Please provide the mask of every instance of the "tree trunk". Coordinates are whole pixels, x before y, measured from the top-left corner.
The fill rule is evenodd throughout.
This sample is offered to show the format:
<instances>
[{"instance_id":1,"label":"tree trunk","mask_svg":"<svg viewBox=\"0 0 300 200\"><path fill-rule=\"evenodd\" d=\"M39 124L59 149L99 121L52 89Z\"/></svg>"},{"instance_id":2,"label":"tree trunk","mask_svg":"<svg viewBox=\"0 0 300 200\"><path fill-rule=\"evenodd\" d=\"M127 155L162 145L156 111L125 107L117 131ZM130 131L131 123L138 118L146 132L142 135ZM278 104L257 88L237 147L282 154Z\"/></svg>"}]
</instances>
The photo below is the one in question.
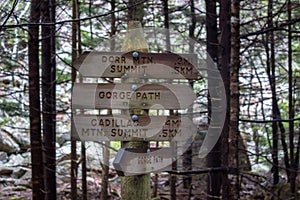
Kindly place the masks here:
<instances>
[{"instance_id":1,"label":"tree trunk","mask_svg":"<svg viewBox=\"0 0 300 200\"><path fill-rule=\"evenodd\" d=\"M223 129L222 131L221 140L222 151L221 152L222 163L222 167L227 168L228 166L228 152L229 154L228 145L229 126L230 118L230 79L230 72L229 74L230 66L230 55L231 47L230 40L231 42L230 17L230 12L231 0L224 0L220 2L220 30L221 34L220 39L220 57L221 57L220 61L221 75L223 80L226 93L227 106L226 111L226 116ZM232 199L229 195L230 183L228 179L228 172L224 170L222 177L222 199Z\"/></svg>"},{"instance_id":2,"label":"tree trunk","mask_svg":"<svg viewBox=\"0 0 300 200\"><path fill-rule=\"evenodd\" d=\"M216 0L206 0L206 25L207 51L209 55L215 63L217 63L218 57L218 41L217 34L218 30L217 25ZM207 181L207 191L208 195L207 200L214 200L219 199L220 195L221 183L221 172L212 172L208 174ZM218 140L211 152L207 156L207 168L221 167L220 141ZM209 93L208 95L208 123L210 123L211 113L211 101ZM214 81L208 78L209 87L214 87ZM211 72L208 69L208 74ZM211 77L212 75L207 75Z\"/></svg>"},{"instance_id":3,"label":"tree trunk","mask_svg":"<svg viewBox=\"0 0 300 200\"><path fill-rule=\"evenodd\" d=\"M76 200L77 198L77 166L78 168L77 161L77 143L75 139L71 138L71 198L72 200ZM78 44L79 40L78 36L79 32L79 22L73 22L72 25L72 63L75 61L78 56ZM79 5L78 0L72 0L72 19L77 19L79 15ZM74 68L72 68L72 85L75 81L76 75L76 72Z\"/></svg>"},{"instance_id":4,"label":"tree trunk","mask_svg":"<svg viewBox=\"0 0 300 200\"><path fill-rule=\"evenodd\" d=\"M294 152L295 151L294 138L294 121L293 121L295 113L294 108L293 87L293 78L292 57L292 27L289 23L288 28L288 89L288 96L289 120L290 118L289 125L289 132L290 160L290 189L293 196L295 195L296 189L296 182L297 172L298 168L295 160L296 160ZM287 5L288 17L288 21L291 21L291 16L292 12L291 7L291 0L288 0Z\"/></svg>"},{"instance_id":5,"label":"tree trunk","mask_svg":"<svg viewBox=\"0 0 300 200\"><path fill-rule=\"evenodd\" d=\"M86 160L86 150L85 143L83 140L81 143L81 163L82 167L81 171L82 175L82 200L86 200L88 199L87 190L87 168L86 163L87 165Z\"/></svg>"},{"instance_id":6,"label":"tree trunk","mask_svg":"<svg viewBox=\"0 0 300 200\"><path fill-rule=\"evenodd\" d=\"M109 141L105 141L102 149L103 151L102 171L102 177L101 190L101 194L100 199L103 200L107 200L109 199L108 195L109 181L109 162L110 154L109 150L107 146L111 145Z\"/></svg>"},{"instance_id":7,"label":"tree trunk","mask_svg":"<svg viewBox=\"0 0 300 200\"><path fill-rule=\"evenodd\" d=\"M189 38L194 39L195 37L196 20L195 9L194 0L191 0L190 3L190 11L191 23L189 26ZM192 170L192 160L193 154L192 145L190 145L183 154L183 170ZM185 175L183 178L183 187L187 189L188 187L189 189L192 182L192 176L190 175ZM194 43L191 39L189 45L189 53L193 53L194 51ZM190 85L192 89L193 87L193 82L191 81L189 83ZM192 109L188 112L193 113Z\"/></svg>"},{"instance_id":8,"label":"tree trunk","mask_svg":"<svg viewBox=\"0 0 300 200\"><path fill-rule=\"evenodd\" d=\"M137 5L136 3L138 2L135 0L129 0L128 3L129 8L128 9L128 14L127 12L128 16L127 17L128 21L138 21L142 23L143 18L145 14L144 7L145 7L144 3Z\"/></svg>"},{"instance_id":9,"label":"tree trunk","mask_svg":"<svg viewBox=\"0 0 300 200\"><path fill-rule=\"evenodd\" d=\"M55 65L55 26L51 25L43 25L42 26L42 92L43 124L43 147L44 169L45 195L45 199L56 199L56 133L56 126L55 91L56 83L55 72L56 74ZM55 6L55 2L51 0L43 1L41 5L41 17L42 23L53 23L55 22Z\"/></svg>"},{"instance_id":10,"label":"tree trunk","mask_svg":"<svg viewBox=\"0 0 300 200\"><path fill-rule=\"evenodd\" d=\"M103 154L102 173L101 194L100 198L101 200L105 200L109 199L108 191L109 187L109 164L110 152L107 146L110 146L110 142L109 141L105 141L102 150ZM111 18L111 26L110 37L112 38L116 33L116 17L114 12L116 7L116 3L115 0L111 0L110 5L111 3L111 13L112 11ZM110 48L111 51L115 51L115 43L113 39L111 39ZM108 114L112 114L112 110L110 109Z\"/></svg>"},{"instance_id":11,"label":"tree trunk","mask_svg":"<svg viewBox=\"0 0 300 200\"><path fill-rule=\"evenodd\" d=\"M37 200L44 199L44 186L43 177L44 179L43 170L43 161L42 148L41 125L41 121L40 98L39 94L40 92L39 81L40 77L39 72L39 25L34 24L39 23L40 15L40 0L32 0L31 4L30 19L30 23L33 23L29 27L28 57L29 69L29 88L30 120L30 130L31 152L32 178L32 199Z\"/></svg>"},{"instance_id":12,"label":"tree trunk","mask_svg":"<svg viewBox=\"0 0 300 200\"><path fill-rule=\"evenodd\" d=\"M269 0L268 3L268 28L271 30L267 37L267 41L266 46L270 44L270 48L266 49L269 55L267 59L268 71L272 94L272 111L273 115L272 130L272 156L273 164L272 168L273 176L273 183L274 185L278 184L279 180L279 171L278 164L279 166L278 157L278 128L276 120L277 116L277 111L276 106L277 102L276 93L275 72L275 46L273 26L273 15L272 11L273 7L273 0Z\"/></svg>"},{"instance_id":13,"label":"tree trunk","mask_svg":"<svg viewBox=\"0 0 300 200\"><path fill-rule=\"evenodd\" d=\"M122 200L150 200L151 198L150 191L151 193L150 186L150 174L145 174L143 175L142 175L122 177L121 182L121 194ZM146 147L147 150L148 146L148 142L125 142L127 143L123 143L123 148L136 148L143 149Z\"/></svg>"},{"instance_id":14,"label":"tree trunk","mask_svg":"<svg viewBox=\"0 0 300 200\"><path fill-rule=\"evenodd\" d=\"M162 0L163 4L163 8L164 20L164 27L166 30L167 31L166 36L166 50L168 51L172 50L171 49L169 30L169 11L168 0Z\"/></svg>"},{"instance_id":15,"label":"tree trunk","mask_svg":"<svg viewBox=\"0 0 300 200\"><path fill-rule=\"evenodd\" d=\"M121 182L121 192L122 200L147 200L151 198L150 178L150 174L143 174L145 175L130 176L126 177L122 177ZM123 51L131 51L133 50L148 51L148 46L146 42L147 41L140 41L138 48L137 45L134 50L132 47L135 42L136 37L129 37L131 38L126 38L128 39L128 43L126 43L126 47L124 42ZM125 148L134 148L143 149L146 151L149 147L149 142L130 141L128 142L122 142L122 147ZM136 28L142 29L141 24L139 21L130 21L128 25L128 31L130 31L130 29L138 29ZM145 37L143 35L139 35L140 39ZM143 34L142 30L139 34Z\"/></svg>"},{"instance_id":16,"label":"tree trunk","mask_svg":"<svg viewBox=\"0 0 300 200\"><path fill-rule=\"evenodd\" d=\"M231 7L231 55L230 78L230 112L229 145L229 165L238 170L239 168L239 147L243 145L239 143L239 136L240 138L239 129L239 79L240 57L240 0L232 0ZM239 173L238 175L233 176L231 182L233 182L234 186L231 191L233 196L232 195L232 199L240 199L239 190L240 192L240 188Z\"/></svg>"},{"instance_id":17,"label":"tree trunk","mask_svg":"<svg viewBox=\"0 0 300 200\"><path fill-rule=\"evenodd\" d=\"M163 4L164 23L164 27L166 30L166 51L169 52L171 51L170 32L169 31L169 9L168 0L162 0ZM176 187L177 177L174 175L170 174L169 176L170 188L170 198L171 200L175 200L176 198ZM176 170L177 168L177 162L175 159L172 164L172 170ZM175 152L176 150L177 146L175 142L174 142L172 144L171 142L171 147ZM170 110L170 114L173 114L174 110ZM174 151L173 153L176 154Z\"/></svg>"}]
</instances>

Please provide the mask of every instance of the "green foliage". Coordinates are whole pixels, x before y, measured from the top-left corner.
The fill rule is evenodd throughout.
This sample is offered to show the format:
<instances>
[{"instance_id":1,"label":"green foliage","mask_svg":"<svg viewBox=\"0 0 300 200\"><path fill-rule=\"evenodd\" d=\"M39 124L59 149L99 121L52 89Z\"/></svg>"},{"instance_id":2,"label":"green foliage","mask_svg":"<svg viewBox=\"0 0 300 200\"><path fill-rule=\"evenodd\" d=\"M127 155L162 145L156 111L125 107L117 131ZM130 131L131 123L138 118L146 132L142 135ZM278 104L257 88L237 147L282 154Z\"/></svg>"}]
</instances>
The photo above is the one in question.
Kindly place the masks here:
<instances>
[{"instance_id":1,"label":"green foliage","mask_svg":"<svg viewBox=\"0 0 300 200\"><path fill-rule=\"evenodd\" d=\"M10 200L25 200L27 198L23 197L11 197Z\"/></svg>"},{"instance_id":2,"label":"green foliage","mask_svg":"<svg viewBox=\"0 0 300 200\"><path fill-rule=\"evenodd\" d=\"M10 72L19 67L20 67L19 63L15 60L12 60L10 57L6 56L1 58L3 59L0 62L1 65L5 71Z\"/></svg>"},{"instance_id":3,"label":"green foliage","mask_svg":"<svg viewBox=\"0 0 300 200\"><path fill-rule=\"evenodd\" d=\"M5 100L1 102L0 106L0 110L10 116L21 116L25 114L23 112L20 108L20 104L21 103L17 102L8 101Z\"/></svg>"},{"instance_id":4,"label":"green foliage","mask_svg":"<svg viewBox=\"0 0 300 200\"><path fill-rule=\"evenodd\" d=\"M121 143L118 141L112 141L111 143L111 147L115 149L117 149L121 148Z\"/></svg>"},{"instance_id":5,"label":"green foliage","mask_svg":"<svg viewBox=\"0 0 300 200\"><path fill-rule=\"evenodd\" d=\"M56 80L58 84L64 82L71 81L71 74L67 73L66 73L62 70L61 69L57 69L56 72Z\"/></svg>"},{"instance_id":6,"label":"green foliage","mask_svg":"<svg viewBox=\"0 0 300 200\"><path fill-rule=\"evenodd\" d=\"M9 118L3 117L4 118L0 118L0 127L7 123L8 121L9 123Z\"/></svg>"}]
</instances>

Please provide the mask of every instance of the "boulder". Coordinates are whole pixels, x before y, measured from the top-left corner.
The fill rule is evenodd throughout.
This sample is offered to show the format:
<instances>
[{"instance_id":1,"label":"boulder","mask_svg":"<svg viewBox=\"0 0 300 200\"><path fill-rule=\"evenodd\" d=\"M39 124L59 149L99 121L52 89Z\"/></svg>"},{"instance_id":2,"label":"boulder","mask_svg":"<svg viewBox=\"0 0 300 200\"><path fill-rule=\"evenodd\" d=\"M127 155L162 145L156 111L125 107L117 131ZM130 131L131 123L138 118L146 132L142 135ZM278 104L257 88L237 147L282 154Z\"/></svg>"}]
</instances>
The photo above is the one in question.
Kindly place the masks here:
<instances>
[{"instance_id":1,"label":"boulder","mask_svg":"<svg viewBox=\"0 0 300 200\"><path fill-rule=\"evenodd\" d=\"M0 163L4 163L8 161L8 156L6 152L2 151L0 151Z\"/></svg>"},{"instance_id":2,"label":"boulder","mask_svg":"<svg viewBox=\"0 0 300 200\"><path fill-rule=\"evenodd\" d=\"M2 166L0 168L0 176L10 176L13 172L14 169L12 167L8 167Z\"/></svg>"},{"instance_id":3,"label":"boulder","mask_svg":"<svg viewBox=\"0 0 300 200\"><path fill-rule=\"evenodd\" d=\"M30 123L29 118L25 117L18 116L14 116L10 118L9 122L2 126L1 128L6 131L15 142L19 145L20 149L25 150L27 150L30 146L30 137L28 129L29 123Z\"/></svg>"},{"instance_id":4,"label":"boulder","mask_svg":"<svg viewBox=\"0 0 300 200\"><path fill-rule=\"evenodd\" d=\"M9 166L15 167L18 166L24 166L28 165L28 163L27 158L25 158L20 154L13 154L9 156L9 161L4 165Z\"/></svg>"},{"instance_id":5,"label":"boulder","mask_svg":"<svg viewBox=\"0 0 300 200\"><path fill-rule=\"evenodd\" d=\"M24 175L20 178L19 179L15 179L15 183L13 183L17 186L20 186L31 187L31 177L32 175L31 170L27 170Z\"/></svg>"},{"instance_id":6,"label":"boulder","mask_svg":"<svg viewBox=\"0 0 300 200\"><path fill-rule=\"evenodd\" d=\"M58 133L56 137L56 142L58 143L59 147L63 146L65 143L71 140L70 133Z\"/></svg>"},{"instance_id":7,"label":"boulder","mask_svg":"<svg viewBox=\"0 0 300 200\"><path fill-rule=\"evenodd\" d=\"M18 179L22 177L28 170L29 172L29 169L28 168L20 167L16 167L16 169L15 167L11 176L12 177Z\"/></svg>"},{"instance_id":8,"label":"boulder","mask_svg":"<svg viewBox=\"0 0 300 200\"><path fill-rule=\"evenodd\" d=\"M0 131L0 151L3 151L9 154L18 152L19 150L20 152L20 147L16 141L14 141L14 140L5 130L1 128Z\"/></svg>"}]
</instances>

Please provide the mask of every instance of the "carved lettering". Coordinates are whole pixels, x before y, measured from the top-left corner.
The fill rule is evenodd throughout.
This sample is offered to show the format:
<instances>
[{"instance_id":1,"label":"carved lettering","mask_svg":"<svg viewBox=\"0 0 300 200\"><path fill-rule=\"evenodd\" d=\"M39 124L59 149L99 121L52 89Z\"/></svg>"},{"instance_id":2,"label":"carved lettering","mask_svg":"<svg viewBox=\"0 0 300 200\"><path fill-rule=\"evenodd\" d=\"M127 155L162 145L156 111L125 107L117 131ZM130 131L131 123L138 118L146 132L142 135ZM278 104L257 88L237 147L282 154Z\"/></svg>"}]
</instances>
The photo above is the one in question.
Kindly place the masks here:
<instances>
[{"instance_id":1,"label":"carved lettering","mask_svg":"<svg viewBox=\"0 0 300 200\"><path fill-rule=\"evenodd\" d=\"M110 68L110 72L113 73L134 73L145 74L145 68L147 67L140 65L111 65Z\"/></svg>"},{"instance_id":2,"label":"carved lettering","mask_svg":"<svg viewBox=\"0 0 300 200\"><path fill-rule=\"evenodd\" d=\"M105 136L105 133L104 133L102 128L82 128L81 133L82 136Z\"/></svg>"},{"instance_id":3,"label":"carved lettering","mask_svg":"<svg viewBox=\"0 0 300 200\"><path fill-rule=\"evenodd\" d=\"M126 58L122 56L107 56L103 55L102 58L102 62L118 63L126 63Z\"/></svg>"},{"instance_id":4,"label":"carved lettering","mask_svg":"<svg viewBox=\"0 0 300 200\"><path fill-rule=\"evenodd\" d=\"M138 163L137 163L138 165L153 164L158 164L163 162L164 160L165 159L161 156L151 155L147 155L145 156L139 156L138 159Z\"/></svg>"}]
</instances>

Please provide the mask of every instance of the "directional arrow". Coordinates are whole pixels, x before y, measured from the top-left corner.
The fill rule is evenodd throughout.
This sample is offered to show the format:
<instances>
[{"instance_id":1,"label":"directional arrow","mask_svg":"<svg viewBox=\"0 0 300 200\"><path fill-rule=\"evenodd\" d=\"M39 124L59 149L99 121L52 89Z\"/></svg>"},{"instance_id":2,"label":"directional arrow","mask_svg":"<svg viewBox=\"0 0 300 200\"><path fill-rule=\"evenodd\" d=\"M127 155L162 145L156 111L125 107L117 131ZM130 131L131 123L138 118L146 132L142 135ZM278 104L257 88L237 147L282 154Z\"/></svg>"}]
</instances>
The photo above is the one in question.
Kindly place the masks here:
<instances>
[{"instance_id":1,"label":"directional arrow","mask_svg":"<svg viewBox=\"0 0 300 200\"><path fill-rule=\"evenodd\" d=\"M186 108L193 104L196 99L196 96L190 86L186 84L127 84L85 83L75 83L73 87L72 100L72 106L76 109L99 109L103 108L118 109L158 109L162 110L173 109L177 109L181 110Z\"/></svg>"},{"instance_id":2,"label":"directional arrow","mask_svg":"<svg viewBox=\"0 0 300 200\"><path fill-rule=\"evenodd\" d=\"M72 65L84 76L89 77L120 78L125 76L138 77L174 79L199 79L199 72L196 67L197 65L197 54L185 54L163 53L150 53L138 52L138 57L133 57L131 52L100 52L95 51L91 52L86 52L79 57Z\"/></svg>"},{"instance_id":3,"label":"directional arrow","mask_svg":"<svg viewBox=\"0 0 300 200\"><path fill-rule=\"evenodd\" d=\"M115 169L116 169L119 176L129 176L142 174L153 173L157 173L163 171L171 170L171 165L173 161L172 150L171 148L153 148L146 150L146 152L141 149L125 148L121 148L118 152L113 163Z\"/></svg>"},{"instance_id":4,"label":"directional arrow","mask_svg":"<svg viewBox=\"0 0 300 200\"><path fill-rule=\"evenodd\" d=\"M73 122L72 137L85 141L156 141L186 141L194 137L197 132L197 128L191 119L187 116L138 116L138 121L132 121L131 116L123 115L119 115L115 116L111 115L73 115Z\"/></svg>"}]
</instances>

